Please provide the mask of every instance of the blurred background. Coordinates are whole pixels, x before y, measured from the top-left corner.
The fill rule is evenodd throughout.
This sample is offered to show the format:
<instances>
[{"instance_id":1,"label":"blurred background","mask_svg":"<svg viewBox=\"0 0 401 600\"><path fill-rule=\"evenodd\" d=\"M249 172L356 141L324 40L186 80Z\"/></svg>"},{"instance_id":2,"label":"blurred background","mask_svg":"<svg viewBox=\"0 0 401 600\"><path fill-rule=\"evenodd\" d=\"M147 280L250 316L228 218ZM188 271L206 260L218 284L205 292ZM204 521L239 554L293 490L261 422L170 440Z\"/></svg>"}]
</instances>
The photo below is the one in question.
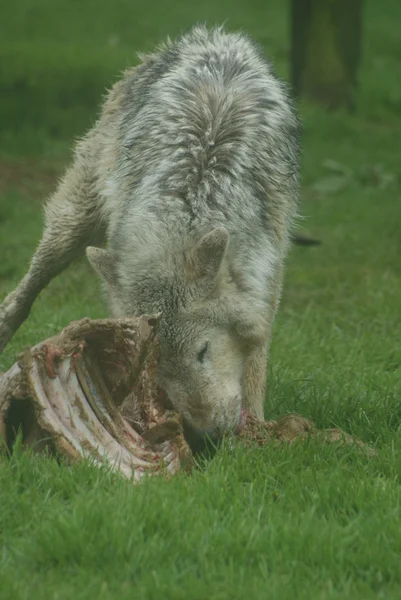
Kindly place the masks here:
<instances>
[{"instance_id":1,"label":"blurred background","mask_svg":"<svg viewBox=\"0 0 401 600\"><path fill-rule=\"evenodd\" d=\"M303 121L302 212L301 230L322 240L322 246L306 248L295 247L291 253L281 309L274 335L270 379L278 413L286 407L317 419L347 409L349 415L356 413L360 402L374 410L384 388L399 398L401 365L399 303L401 289L400 232L401 46L400 40L401 0L203 0L155 0L148 2L133 0L17 0L0 4L0 298L10 291L25 271L42 230L41 205L69 161L74 140L95 122L105 89L117 80L121 71L137 62L136 51L148 51L168 35L173 37L200 20L210 25L225 22L228 30L244 29L260 44L278 72L294 89ZM0 358L0 368L9 365L24 344L37 342L62 328L70 319L105 314L96 280L84 262L56 279L37 301L29 319Z\"/></svg>"},{"instance_id":2,"label":"blurred background","mask_svg":"<svg viewBox=\"0 0 401 600\"><path fill-rule=\"evenodd\" d=\"M242 29L250 33L274 62L280 75L294 82L306 96L314 96L323 103L347 106L350 100L366 118L375 123L399 115L401 107L400 56L401 51L398 30L401 14L400 3L396 0L367 0L281 0L213 1L155 0L148 2L133 0L18 0L7 3L2 1L0 11L0 94L1 154L21 156L21 142L26 155L64 155L66 145L71 145L71 140L91 125L105 88L116 80L121 70L137 62L136 51L149 50L168 35L175 36L199 20L211 25L225 22L228 29ZM355 91L352 84L359 67L359 88Z\"/></svg>"}]
</instances>

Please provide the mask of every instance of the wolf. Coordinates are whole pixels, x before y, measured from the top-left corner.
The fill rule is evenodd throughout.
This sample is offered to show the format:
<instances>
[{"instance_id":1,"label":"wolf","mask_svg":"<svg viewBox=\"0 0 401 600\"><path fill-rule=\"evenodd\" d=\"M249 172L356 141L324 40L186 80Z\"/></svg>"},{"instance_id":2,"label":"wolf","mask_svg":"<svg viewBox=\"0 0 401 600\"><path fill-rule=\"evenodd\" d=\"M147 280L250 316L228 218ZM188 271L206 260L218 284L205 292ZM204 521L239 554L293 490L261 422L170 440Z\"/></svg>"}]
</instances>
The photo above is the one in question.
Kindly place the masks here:
<instances>
[{"instance_id":1,"label":"wolf","mask_svg":"<svg viewBox=\"0 0 401 600\"><path fill-rule=\"evenodd\" d=\"M160 356L157 380L188 425L200 433L217 436L237 426L242 408L263 420L267 359L273 322L280 301L285 263L291 237L291 230L298 211L300 150L300 122L286 85L277 77L272 66L252 39L242 32L228 32L222 27L195 26L172 42L170 38L149 55L140 55L140 64L124 72L121 78L108 92L96 124L76 143L72 165L67 169L56 190L46 204L44 233L26 275L0 306L0 352L27 316L37 295L58 274L85 253L103 283L112 317L156 313L161 314L159 330Z\"/></svg>"}]
</instances>

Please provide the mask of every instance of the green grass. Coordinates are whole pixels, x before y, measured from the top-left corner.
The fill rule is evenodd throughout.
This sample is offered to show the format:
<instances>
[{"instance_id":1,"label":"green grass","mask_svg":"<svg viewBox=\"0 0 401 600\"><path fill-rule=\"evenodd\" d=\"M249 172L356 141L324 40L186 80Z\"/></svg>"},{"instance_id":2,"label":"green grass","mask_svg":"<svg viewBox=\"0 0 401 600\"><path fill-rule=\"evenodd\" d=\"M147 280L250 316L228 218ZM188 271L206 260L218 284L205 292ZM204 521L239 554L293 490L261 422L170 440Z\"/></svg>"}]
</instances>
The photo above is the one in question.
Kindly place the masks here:
<instances>
[{"instance_id":1,"label":"green grass","mask_svg":"<svg viewBox=\"0 0 401 600\"><path fill-rule=\"evenodd\" d=\"M292 410L312 419L321 427L338 426L376 447L374 459L363 458L352 448L321 447L315 443L283 449L221 449L214 459L191 477L180 475L168 482L158 478L135 488L117 475L83 464L70 468L49 458L30 456L17 450L11 459L0 455L0 599L61 599L266 599L397 599L401 597L401 418L401 268L399 146L401 134L401 46L398 41L401 6L397 0L367 1L364 55L356 115L329 114L311 104L300 107L304 121L303 206L306 228L325 241L321 248L294 248L290 256L281 310L274 329L265 413L274 417ZM10 291L24 272L41 233L43 194L53 190L45 169L59 170L67 163L73 140L92 124L105 87L115 80L120 70L135 61L136 52L200 19L214 23L228 18L229 27L245 27L275 58L280 74L288 76L287 5L279 0L239 2L203 2L200 8L180 0L139 5L130 2L21 0L0 9L0 298ZM72 319L105 315L96 279L84 262L60 276L41 294L30 316L0 358L0 370L8 369L21 349L55 333ZM340 190L334 191L333 174L323 163L328 159L353 172Z\"/></svg>"}]
</instances>

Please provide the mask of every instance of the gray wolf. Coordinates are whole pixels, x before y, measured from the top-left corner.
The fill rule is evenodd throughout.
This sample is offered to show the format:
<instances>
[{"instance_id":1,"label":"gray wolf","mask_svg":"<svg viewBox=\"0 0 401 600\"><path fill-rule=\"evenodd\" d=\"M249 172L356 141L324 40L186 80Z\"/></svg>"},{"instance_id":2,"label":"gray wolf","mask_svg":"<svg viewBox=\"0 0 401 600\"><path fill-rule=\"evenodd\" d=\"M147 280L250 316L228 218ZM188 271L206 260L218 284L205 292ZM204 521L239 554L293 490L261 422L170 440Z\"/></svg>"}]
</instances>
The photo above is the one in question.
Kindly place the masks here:
<instances>
[{"instance_id":1,"label":"gray wolf","mask_svg":"<svg viewBox=\"0 0 401 600\"><path fill-rule=\"evenodd\" d=\"M175 41L169 40L151 54L142 56L140 65L126 71L108 93L96 125L75 145L74 160L46 205L44 233L26 275L0 306L0 352L27 316L36 297L49 281L84 253L101 278L112 316L162 313L159 332L161 351L158 380L191 428L213 436L237 426L242 407L263 420L267 357L273 322L280 300L285 262L298 203L299 173L299 120L284 83L275 75L273 67L247 35L197 25Z\"/></svg>"}]
</instances>

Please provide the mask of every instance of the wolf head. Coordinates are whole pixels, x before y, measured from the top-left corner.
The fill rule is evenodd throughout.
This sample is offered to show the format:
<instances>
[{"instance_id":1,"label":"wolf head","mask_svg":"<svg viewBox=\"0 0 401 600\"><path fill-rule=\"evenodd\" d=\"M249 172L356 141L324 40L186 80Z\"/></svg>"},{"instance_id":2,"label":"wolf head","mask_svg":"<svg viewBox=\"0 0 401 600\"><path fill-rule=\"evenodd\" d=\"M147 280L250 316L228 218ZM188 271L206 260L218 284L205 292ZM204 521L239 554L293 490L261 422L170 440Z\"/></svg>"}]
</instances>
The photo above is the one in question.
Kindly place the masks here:
<instances>
[{"instance_id":1,"label":"wolf head","mask_svg":"<svg viewBox=\"0 0 401 600\"><path fill-rule=\"evenodd\" d=\"M217 227L204 234L172 260L153 268L150 263L146 272L140 269L128 275L122 264L123 258L97 248L87 248L87 255L93 267L102 277L109 297L111 309L115 316L131 316L154 312L162 312L158 333L160 345L160 359L158 369L158 383L166 392L175 408L179 411L190 426L201 433L216 436L235 427L239 422L242 397L242 381L245 361L253 347L260 342L264 331L263 320L252 314L252 307L245 305L228 271L226 257L229 239L227 230L222 227Z\"/></svg>"}]
</instances>

